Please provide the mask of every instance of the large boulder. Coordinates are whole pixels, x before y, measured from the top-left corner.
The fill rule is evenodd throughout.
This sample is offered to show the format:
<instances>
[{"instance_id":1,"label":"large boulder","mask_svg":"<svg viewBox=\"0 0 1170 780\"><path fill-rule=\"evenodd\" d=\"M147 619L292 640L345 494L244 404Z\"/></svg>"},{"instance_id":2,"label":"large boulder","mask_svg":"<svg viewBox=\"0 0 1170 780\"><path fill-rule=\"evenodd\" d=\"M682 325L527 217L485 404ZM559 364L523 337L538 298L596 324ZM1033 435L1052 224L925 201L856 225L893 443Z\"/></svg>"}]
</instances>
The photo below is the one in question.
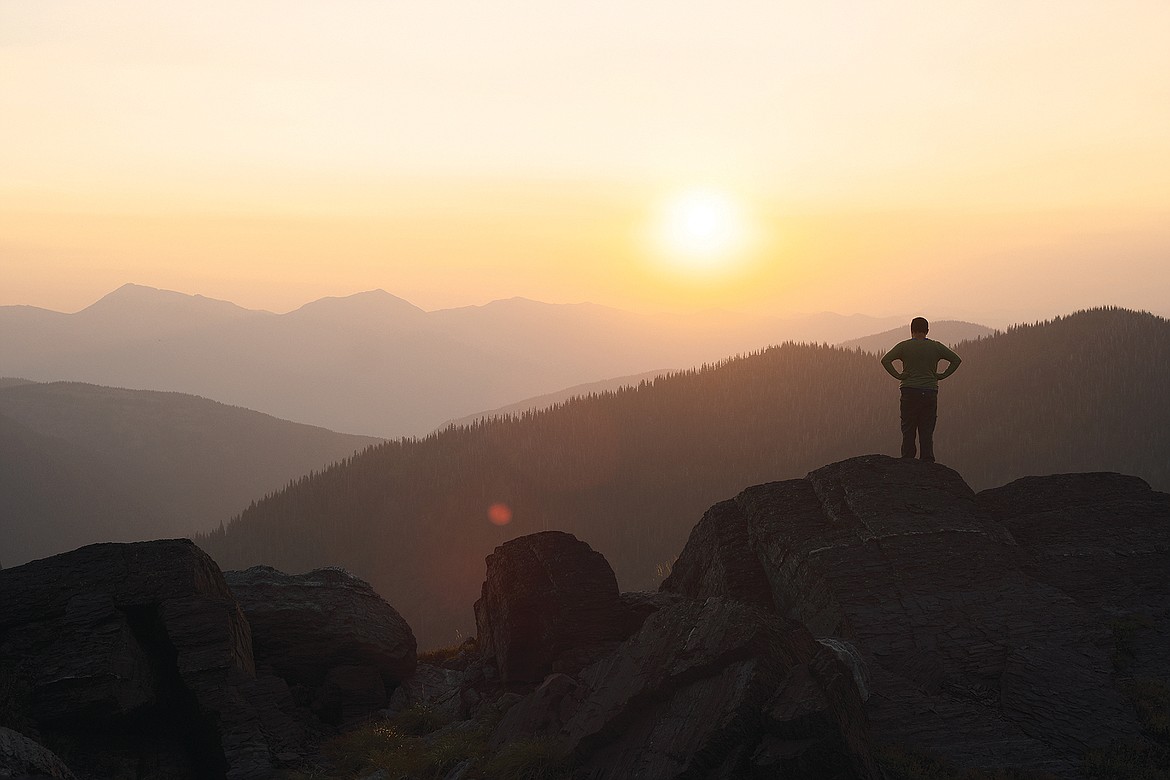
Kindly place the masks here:
<instances>
[{"instance_id":1,"label":"large boulder","mask_svg":"<svg viewBox=\"0 0 1170 780\"><path fill-rule=\"evenodd\" d=\"M16 692L4 711L51 747L68 745L70 764L80 772L112 777L141 764L141 755L152 755L161 775L184 772L206 778L256 778L269 776L273 765L272 750L247 691L256 682L249 627L215 563L188 540L169 540L128 544L97 544L0 572L0 689Z\"/></svg>"},{"instance_id":2,"label":"large boulder","mask_svg":"<svg viewBox=\"0 0 1170 780\"><path fill-rule=\"evenodd\" d=\"M408 623L368 583L338 568L326 568L299 575L289 575L267 566L256 566L246 570L225 572L226 580L252 627L253 645L257 666L270 669L291 685L310 691L309 698L316 712L330 723L347 723L386 705L388 691L413 674L417 662L415 638Z\"/></svg>"},{"instance_id":3,"label":"large boulder","mask_svg":"<svg viewBox=\"0 0 1170 780\"><path fill-rule=\"evenodd\" d=\"M492 736L495 746L526 736L552 738L586 778L667 780L673 778L846 778L878 776L870 757L862 705L848 668L798 624L728 599L711 598L703 602L685 601L652 614L638 632L607 656L581 672L577 680L557 673L508 711Z\"/></svg>"},{"instance_id":4,"label":"large boulder","mask_svg":"<svg viewBox=\"0 0 1170 780\"><path fill-rule=\"evenodd\" d=\"M516 538L498 547L487 559L487 572L480 599L474 604L478 645L485 659L494 660L503 683L538 683L553 671L576 671L621 640L633 630L628 609L622 601L613 570L602 555L568 533L550 531Z\"/></svg>"},{"instance_id":5,"label":"large boulder","mask_svg":"<svg viewBox=\"0 0 1170 780\"><path fill-rule=\"evenodd\" d=\"M941 465L866 455L820 468L803 479L754 486L704 516L663 588L693 599L728 595L799 621L831 647L849 650L870 694L865 706L875 741L940 755L961 768L1007 768L1075 775L1084 753L1139 734L1136 712L1119 687L1112 661L1113 636L1107 624L1072 590L1060 585L1054 570L1045 583L1035 554L1017 544L1004 519L1015 498L1006 493L977 498L957 473Z\"/></svg>"}]
</instances>

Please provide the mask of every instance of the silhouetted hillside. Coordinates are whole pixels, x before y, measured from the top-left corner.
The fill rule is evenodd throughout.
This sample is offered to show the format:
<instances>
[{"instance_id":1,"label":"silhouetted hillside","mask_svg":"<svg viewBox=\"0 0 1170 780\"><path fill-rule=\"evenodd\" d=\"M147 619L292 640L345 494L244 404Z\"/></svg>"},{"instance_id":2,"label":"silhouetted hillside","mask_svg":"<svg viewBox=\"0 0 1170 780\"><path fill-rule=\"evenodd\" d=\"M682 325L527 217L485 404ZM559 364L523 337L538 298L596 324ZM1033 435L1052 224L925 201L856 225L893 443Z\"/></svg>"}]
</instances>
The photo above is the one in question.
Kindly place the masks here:
<instances>
[{"instance_id":1,"label":"silhouetted hillside","mask_svg":"<svg viewBox=\"0 0 1170 780\"><path fill-rule=\"evenodd\" d=\"M468 630L484 557L505 539L540 530L566 530L586 539L610 560L624 589L654 587L706 507L748 484L799 477L821 464L868 452L898 452L898 388L872 355L838 348L787 343L752 355L642 383L638 388L579 399L539 412L446 430L424 439L387 442L259 502L221 532L198 540L227 569L263 562L291 572L336 563L370 580L387 599L401 607L425 645L452 639L455 629ZM964 365L943 387L936 449L941 461L959 470L977 490L1034 473L1109 470L1142 476L1157 489L1170 488L1170 408L1163 402L1170 375L1170 322L1150 314L1100 308L1039 324L1014 327L997 336L956 346ZM487 520L494 503L510 508L512 523L498 528Z\"/></svg>"},{"instance_id":2,"label":"silhouetted hillside","mask_svg":"<svg viewBox=\"0 0 1170 780\"><path fill-rule=\"evenodd\" d=\"M0 306L0 370L39 381L78 381L110 386L189 393L333 430L381 436L424 435L445 422L603 378L637 374L665 366L688 367L789 339L833 342L890 327L901 319L820 314L788 319L761 317L715 311L685 316L649 316L591 304L555 305L518 298L428 313L382 290L315 301L285 315L244 309L229 302L127 284L82 311L69 315L26 306Z\"/></svg>"},{"instance_id":3,"label":"silhouetted hillside","mask_svg":"<svg viewBox=\"0 0 1170 780\"><path fill-rule=\"evenodd\" d=\"M73 383L23 384L0 387L0 414L7 424L0 431L5 456L4 473L23 498L4 491L5 511L0 514L0 532L6 537L0 559L10 565L89 542L178 536L209 529L238 512L256 497L287 484L292 479L321 468L380 440L337 433L182 394L127 390Z\"/></svg>"},{"instance_id":4,"label":"silhouetted hillside","mask_svg":"<svg viewBox=\"0 0 1170 780\"><path fill-rule=\"evenodd\" d=\"M556 392L523 400L500 408L482 412L459 419L448 421L438 428L439 430L452 426L468 426L480 421L496 417L517 415L527 411L540 410L564 403L574 398L614 391L627 387L637 386L644 381L651 381L655 378L678 372L664 369L625 377L621 377L578 385Z\"/></svg>"}]
</instances>

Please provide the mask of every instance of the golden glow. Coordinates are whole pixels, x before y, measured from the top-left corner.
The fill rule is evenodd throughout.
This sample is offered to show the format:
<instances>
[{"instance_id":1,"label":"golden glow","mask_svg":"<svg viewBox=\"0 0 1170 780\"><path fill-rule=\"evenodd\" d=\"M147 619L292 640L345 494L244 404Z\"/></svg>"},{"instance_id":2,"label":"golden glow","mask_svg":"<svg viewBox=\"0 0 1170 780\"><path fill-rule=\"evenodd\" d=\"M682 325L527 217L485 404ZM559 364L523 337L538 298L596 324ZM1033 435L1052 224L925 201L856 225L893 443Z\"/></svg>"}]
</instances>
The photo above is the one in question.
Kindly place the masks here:
<instances>
[{"instance_id":1,"label":"golden glow","mask_svg":"<svg viewBox=\"0 0 1170 780\"><path fill-rule=\"evenodd\" d=\"M685 270L709 273L728 269L740 260L747 246L749 232L742 207L727 193L715 189L695 188L677 194L664 201L656 220L655 237L658 248L671 265Z\"/></svg>"},{"instance_id":2,"label":"golden glow","mask_svg":"<svg viewBox=\"0 0 1170 780\"><path fill-rule=\"evenodd\" d=\"M947 294L971 308L999 303L1028 317L1107 301L1162 312L1170 298L1170 110L1169 3L1159 0L1114 4L1077 0L1059 4L997 0L969 4L835 0L799 5L733 1L724 6L673 0L552 4L354 0L343 14L325 0L182 3L177 0L59 0L0 4L0 305L22 303L75 311L127 281L224 298L252 307L287 310L314 298L380 287L431 309L518 295L558 303L589 301L630 309L736 308L899 312L921 309L921 278L945 279ZM656 200L677 186L718 183L719 192Z\"/></svg>"}]
</instances>

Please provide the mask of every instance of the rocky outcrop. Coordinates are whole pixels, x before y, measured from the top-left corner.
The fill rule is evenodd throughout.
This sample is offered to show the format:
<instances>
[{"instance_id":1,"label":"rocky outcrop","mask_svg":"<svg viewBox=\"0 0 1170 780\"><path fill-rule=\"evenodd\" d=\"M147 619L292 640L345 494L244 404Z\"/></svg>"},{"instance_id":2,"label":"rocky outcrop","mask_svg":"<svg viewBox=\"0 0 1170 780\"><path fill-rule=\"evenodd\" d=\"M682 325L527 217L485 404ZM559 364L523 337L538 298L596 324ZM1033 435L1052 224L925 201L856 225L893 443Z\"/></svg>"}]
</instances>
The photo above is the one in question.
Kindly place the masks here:
<instances>
[{"instance_id":1,"label":"rocky outcrop","mask_svg":"<svg viewBox=\"0 0 1170 780\"><path fill-rule=\"evenodd\" d=\"M75 776L63 762L51 751L36 742L13 730L0 727L0 778L56 778L60 780L76 780Z\"/></svg>"},{"instance_id":2,"label":"rocky outcrop","mask_svg":"<svg viewBox=\"0 0 1170 780\"><path fill-rule=\"evenodd\" d=\"M484 657L494 662L504 683L538 683L552 671L576 671L629 635L631 621L619 593L616 577L604 557L570 534L550 531L513 539L497 548L487 559L487 571L481 597L475 605L478 646Z\"/></svg>"},{"instance_id":3,"label":"rocky outcrop","mask_svg":"<svg viewBox=\"0 0 1170 780\"><path fill-rule=\"evenodd\" d=\"M754 486L705 513L659 593L621 593L604 557L568 533L547 532L510 540L489 556L482 597L475 605L478 637L417 665L410 628L365 583L335 569L291 577L261 566L225 577L188 541L95 546L0 573L0 723L58 752L80 777L173 778L259 778L300 760L318 736L367 719L377 710L412 729L435 729L419 739L435 750L466 743L471 754L443 763L453 779L489 771L477 735L489 733L493 761L515 747L571 766L574 780L702 778L874 778L900 774L894 762L923 752L955 775L974 769L1014 775L1107 776L1139 754L1163 765L1167 747L1155 706L1166 697L1170 647L1170 498L1136 479L1108 473L1029 478L975 495L956 472L935 464L867 455L824 467L801 479ZM21 761L42 755L20 735L0 729L0 754L19 743Z\"/></svg>"},{"instance_id":4,"label":"rocky outcrop","mask_svg":"<svg viewBox=\"0 0 1170 780\"><path fill-rule=\"evenodd\" d=\"M0 572L0 688L8 699L0 703L0 725L14 726L51 748L66 746L63 757L81 776L140 778L269 778L278 766L297 764L330 728L321 723L353 723L385 705L388 689L415 669L415 644L408 625L365 583L334 569L293 578L268 569L235 575L241 595L256 613L256 634L216 564L187 539L151 542L95 545ZM258 637L264 664L257 672L254 639Z\"/></svg>"},{"instance_id":5,"label":"rocky outcrop","mask_svg":"<svg viewBox=\"0 0 1170 780\"><path fill-rule=\"evenodd\" d=\"M848 670L800 625L728 599L712 598L704 602L686 601L653 613L637 633L574 679L560 673L549 676L539 688L508 711L492 738L497 746L520 737L555 738L564 754L571 756L581 778L732 778L877 777L869 755L862 705Z\"/></svg>"},{"instance_id":6,"label":"rocky outcrop","mask_svg":"<svg viewBox=\"0 0 1170 780\"><path fill-rule=\"evenodd\" d=\"M114 730L122 735L128 757L140 751L160 754L162 763L206 777L252 778L268 776L273 765L257 712L242 691L255 680L249 627L213 561L187 540L173 540L131 544L98 544L0 572L0 666L7 689L21 691L13 705L48 740L73 744L80 758L67 757L76 770L85 770L95 741Z\"/></svg>"},{"instance_id":7,"label":"rocky outcrop","mask_svg":"<svg viewBox=\"0 0 1170 780\"><path fill-rule=\"evenodd\" d=\"M252 627L256 665L272 671L302 693L306 703L327 722L335 724L351 723L386 705L388 692L414 673L417 646L412 631L401 615L381 598L369 584L340 569L320 569L303 575L289 575L263 565L243 571L226 572L225 579Z\"/></svg>"},{"instance_id":8,"label":"rocky outcrop","mask_svg":"<svg viewBox=\"0 0 1170 780\"><path fill-rule=\"evenodd\" d=\"M1120 690L1112 658L1114 637L1100 613L1098 589L1124 551L1143 551L1120 576L1140 584L1111 588L1114 613L1138 603L1165 608L1165 537L1148 530L1132 530L1137 539L1126 544L1137 503L1166 526L1166 500L1129 479L1099 479L1096 485L1025 484L975 496L958 474L943 466L867 455L827 466L802 479L756 486L715 507L702 519L663 589L696 599L727 595L799 621L831 646L857 655L855 672L871 693L865 707L875 741L940 755L960 767L1007 767L1074 775L1085 752L1140 733L1134 709ZM1094 517L1074 497L1101 495L1114 495ZM1103 536L1116 536L1112 553L1091 553ZM1091 557L1079 575L1063 567L1078 567L1076 549ZM1113 511L1116 534L1101 522ZM1062 500L1081 508L1059 509Z\"/></svg>"}]
</instances>

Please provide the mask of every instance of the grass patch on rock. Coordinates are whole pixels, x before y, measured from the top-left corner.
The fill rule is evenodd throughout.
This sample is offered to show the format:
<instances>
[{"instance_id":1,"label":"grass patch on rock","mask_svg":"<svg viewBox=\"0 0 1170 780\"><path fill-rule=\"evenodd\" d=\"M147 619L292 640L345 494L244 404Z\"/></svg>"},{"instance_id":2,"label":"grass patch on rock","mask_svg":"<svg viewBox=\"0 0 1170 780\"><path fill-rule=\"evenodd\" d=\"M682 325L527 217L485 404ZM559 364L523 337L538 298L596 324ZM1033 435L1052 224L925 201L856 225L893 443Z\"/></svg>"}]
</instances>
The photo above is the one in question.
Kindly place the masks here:
<instances>
[{"instance_id":1,"label":"grass patch on rock","mask_svg":"<svg viewBox=\"0 0 1170 780\"><path fill-rule=\"evenodd\" d=\"M559 752L556 741L551 739L526 739L509 743L503 747L483 764L483 777L489 780L566 780L571 776L572 766Z\"/></svg>"},{"instance_id":2,"label":"grass patch on rock","mask_svg":"<svg viewBox=\"0 0 1170 780\"><path fill-rule=\"evenodd\" d=\"M403 719L401 715L383 722L370 724L330 740L322 746L323 766L305 767L282 774L283 780L351 780L369 777L384 777L390 780L441 780L456 766L471 761L466 776L478 780L569 780L572 766L558 753L554 740L519 740L508 744L493 754L487 748L491 730L489 723L468 721L445 725L426 734L407 733L425 719L414 716Z\"/></svg>"},{"instance_id":3,"label":"grass patch on rock","mask_svg":"<svg viewBox=\"0 0 1170 780\"><path fill-rule=\"evenodd\" d=\"M284 780L346 780L382 773L393 779L408 777L417 780L440 780L455 766L464 760L481 758L486 753L488 734L483 727L461 728L452 725L427 706L415 705L390 719L364 726L324 742L321 751L327 765L301 769L285 773Z\"/></svg>"}]
</instances>

